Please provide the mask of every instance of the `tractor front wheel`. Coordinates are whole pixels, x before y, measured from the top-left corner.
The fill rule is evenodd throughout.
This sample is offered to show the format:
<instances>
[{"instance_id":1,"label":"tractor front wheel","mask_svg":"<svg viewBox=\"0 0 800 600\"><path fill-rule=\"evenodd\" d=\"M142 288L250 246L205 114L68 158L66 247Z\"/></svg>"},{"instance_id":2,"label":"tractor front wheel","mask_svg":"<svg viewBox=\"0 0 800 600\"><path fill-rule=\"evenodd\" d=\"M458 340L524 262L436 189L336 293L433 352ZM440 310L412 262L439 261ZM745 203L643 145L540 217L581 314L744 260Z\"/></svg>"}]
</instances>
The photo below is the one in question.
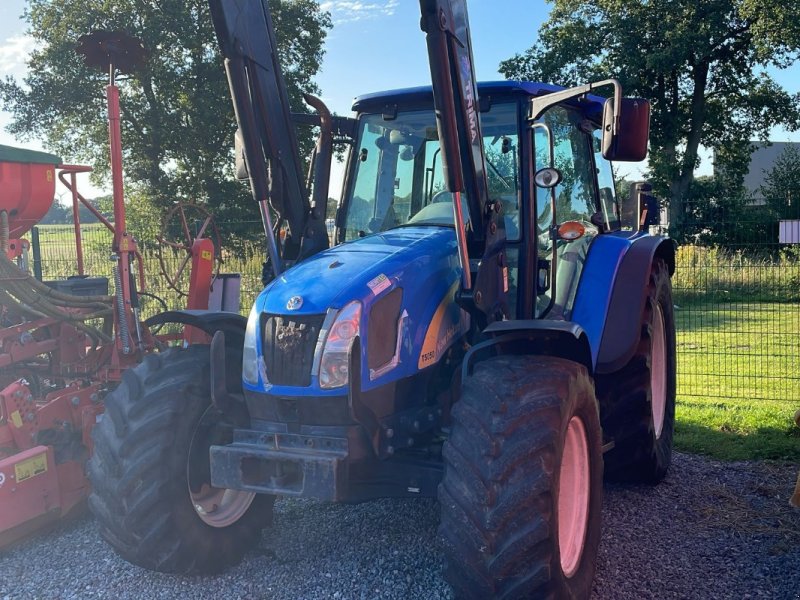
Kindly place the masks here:
<instances>
[{"instance_id":1,"label":"tractor front wheel","mask_svg":"<svg viewBox=\"0 0 800 600\"><path fill-rule=\"evenodd\" d=\"M641 318L640 339L634 355L626 366L618 372L597 378L597 387L601 410L601 420L604 434L614 442L614 446L605 456L605 473L608 480L656 484L664 478L671 463L675 415L676 379L676 339L670 277L667 264L658 257L652 264L643 314Z\"/></svg>"},{"instance_id":2,"label":"tractor front wheel","mask_svg":"<svg viewBox=\"0 0 800 600\"><path fill-rule=\"evenodd\" d=\"M601 438L598 411L592 381L583 365L554 357L500 356L477 364L473 373L464 383L461 397L452 410L452 430L444 449L445 474L439 489L442 535L447 563L446 578L459 598L588 598L594 576L601 526L602 474Z\"/></svg>"},{"instance_id":3,"label":"tractor front wheel","mask_svg":"<svg viewBox=\"0 0 800 600\"><path fill-rule=\"evenodd\" d=\"M146 356L140 365L125 372L118 388L107 397L103 419L93 430L94 454L88 467L93 489L89 504L99 522L101 534L124 559L147 569L171 573L215 573L239 562L245 553L259 541L262 529L271 522L274 497L233 490L213 488L210 483L209 446L231 442L232 427L210 403L210 355L208 346L197 345ZM228 382L240 382L239 363L232 359Z\"/></svg>"}]
</instances>

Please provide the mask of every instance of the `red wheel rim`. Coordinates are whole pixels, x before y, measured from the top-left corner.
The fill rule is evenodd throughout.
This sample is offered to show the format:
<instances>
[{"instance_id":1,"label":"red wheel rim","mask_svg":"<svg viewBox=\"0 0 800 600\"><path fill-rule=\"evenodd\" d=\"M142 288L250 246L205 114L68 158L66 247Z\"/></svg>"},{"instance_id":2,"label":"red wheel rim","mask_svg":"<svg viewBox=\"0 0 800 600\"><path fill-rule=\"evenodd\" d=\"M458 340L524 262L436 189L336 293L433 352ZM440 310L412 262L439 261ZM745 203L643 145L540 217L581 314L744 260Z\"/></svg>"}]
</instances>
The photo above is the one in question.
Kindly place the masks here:
<instances>
[{"instance_id":1,"label":"red wheel rim","mask_svg":"<svg viewBox=\"0 0 800 600\"><path fill-rule=\"evenodd\" d=\"M584 549L586 533L588 526L590 490L591 483L588 445L586 431L583 421L577 416L573 416L568 423L560 469L558 500L558 537L561 568L566 577L572 577L578 569Z\"/></svg>"},{"instance_id":2,"label":"red wheel rim","mask_svg":"<svg viewBox=\"0 0 800 600\"><path fill-rule=\"evenodd\" d=\"M656 303L653 322L653 330L651 336L651 366L650 370L651 382L651 407L655 437L659 439L662 433L665 417L667 389L666 343L663 313L660 303Z\"/></svg>"}]
</instances>

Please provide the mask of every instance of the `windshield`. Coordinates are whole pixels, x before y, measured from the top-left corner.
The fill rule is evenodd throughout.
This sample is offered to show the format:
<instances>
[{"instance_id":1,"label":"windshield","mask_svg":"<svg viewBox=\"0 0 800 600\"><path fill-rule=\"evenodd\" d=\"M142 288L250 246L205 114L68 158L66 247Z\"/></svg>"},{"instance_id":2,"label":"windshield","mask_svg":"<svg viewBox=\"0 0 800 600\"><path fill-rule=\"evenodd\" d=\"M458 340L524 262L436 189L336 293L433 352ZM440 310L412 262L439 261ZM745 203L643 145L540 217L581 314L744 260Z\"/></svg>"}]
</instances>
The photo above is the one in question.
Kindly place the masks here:
<instances>
[{"instance_id":1,"label":"windshield","mask_svg":"<svg viewBox=\"0 0 800 600\"><path fill-rule=\"evenodd\" d=\"M452 202L454 198L446 189L441 166L441 153L433 111L398 112L395 118L385 119L379 114L364 115L361 119L355 161L355 175L346 199L347 212L345 228L345 241L404 225L427 225L452 226L454 222ZM520 195L517 103L494 104L489 111L481 114L481 124L487 161L487 173L490 198L503 200L507 239L519 239L519 211ZM468 220L467 199L462 196L463 212Z\"/></svg>"}]
</instances>

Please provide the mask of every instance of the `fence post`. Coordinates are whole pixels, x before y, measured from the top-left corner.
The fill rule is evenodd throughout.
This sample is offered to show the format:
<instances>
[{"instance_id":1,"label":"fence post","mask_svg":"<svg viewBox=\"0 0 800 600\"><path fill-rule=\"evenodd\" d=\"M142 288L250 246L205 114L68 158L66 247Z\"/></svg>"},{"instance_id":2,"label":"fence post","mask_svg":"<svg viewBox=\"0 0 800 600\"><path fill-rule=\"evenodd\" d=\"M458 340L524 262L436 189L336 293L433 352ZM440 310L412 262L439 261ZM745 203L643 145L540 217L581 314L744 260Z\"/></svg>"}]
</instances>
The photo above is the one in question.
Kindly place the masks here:
<instances>
[{"instance_id":1,"label":"fence post","mask_svg":"<svg viewBox=\"0 0 800 600\"><path fill-rule=\"evenodd\" d=\"M38 227L34 226L31 230L33 257L33 269L34 275L37 280L42 281L42 270L41 253L39 233Z\"/></svg>"}]
</instances>

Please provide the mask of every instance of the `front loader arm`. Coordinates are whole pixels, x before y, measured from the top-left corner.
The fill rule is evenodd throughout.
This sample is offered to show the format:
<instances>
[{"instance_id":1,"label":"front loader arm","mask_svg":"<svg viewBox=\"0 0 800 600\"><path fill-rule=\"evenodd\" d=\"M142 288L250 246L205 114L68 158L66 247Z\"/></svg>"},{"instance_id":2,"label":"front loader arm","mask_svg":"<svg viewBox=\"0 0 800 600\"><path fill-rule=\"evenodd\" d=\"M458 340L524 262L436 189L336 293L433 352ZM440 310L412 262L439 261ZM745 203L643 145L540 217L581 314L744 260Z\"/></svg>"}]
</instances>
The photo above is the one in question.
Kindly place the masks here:
<instances>
[{"instance_id":1,"label":"front loader arm","mask_svg":"<svg viewBox=\"0 0 800 600\"><path fill-rule=\"evenodd\" d=\"M267 237L269 254L276 277L282 269L282 261L272 226L269 205L288 223L293 242L302 244L301 256L306 256L328 247L323 209L321 218L314 219L311 213L286 86L278 58L275 34L267 0L210 0L211 15L225 64L238 125L241 133L253 198L259 203Z\"/></svg>"},{"instance_id":2,"label":"front loader arm","mask_svg":"<svg viewBox=\"0 0 800 600\"><path fill-rule=\"evenodd\" d=\"M485 321L491 322L508 316L507 292L508 288L504 222L501 202L489 199L485 156L479 118L479 105L466 4L466 0L420 0L422 28L426 33L434 100L445 179L449 191L453 193L456 229L462 273L461 289L458 298L463 307ZM461 193L466 194L471 222L466 224L462 211ZM469 257L480 258L476 279L473 286Z\"/></svg>"}]
</instances>

